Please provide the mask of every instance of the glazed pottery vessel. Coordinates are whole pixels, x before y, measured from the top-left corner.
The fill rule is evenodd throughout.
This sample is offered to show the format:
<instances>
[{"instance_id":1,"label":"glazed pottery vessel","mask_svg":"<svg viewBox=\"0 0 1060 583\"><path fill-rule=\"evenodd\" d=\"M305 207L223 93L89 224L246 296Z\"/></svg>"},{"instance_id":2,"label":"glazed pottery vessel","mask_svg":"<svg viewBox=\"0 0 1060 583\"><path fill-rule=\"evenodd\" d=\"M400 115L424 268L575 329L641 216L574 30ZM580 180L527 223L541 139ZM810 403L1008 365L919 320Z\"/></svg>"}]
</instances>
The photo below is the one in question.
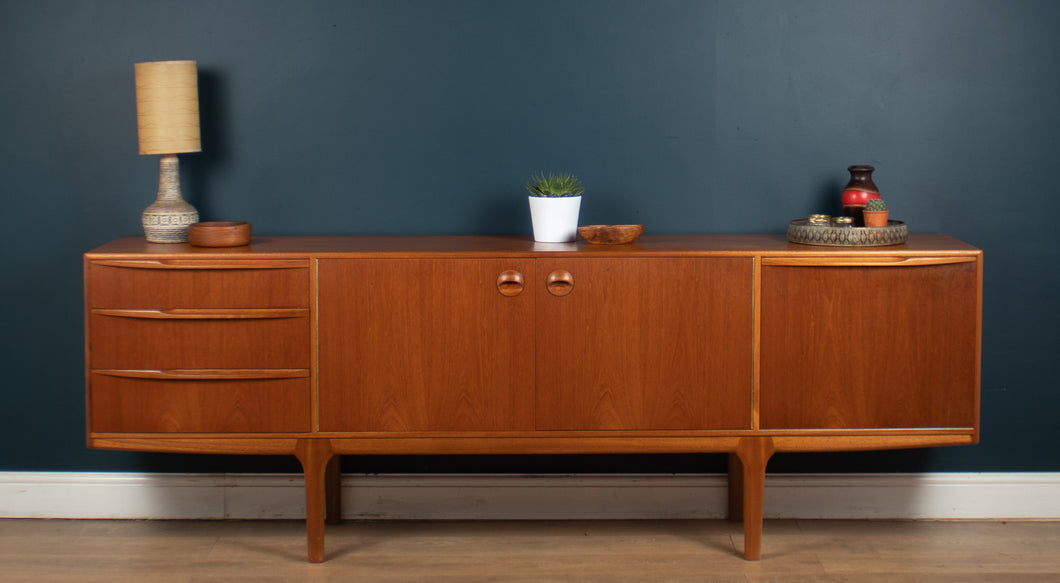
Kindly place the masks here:
<instances>
[{"instance_id":1,"label":"glazed pottery vessel","mask_svg":"<svg viewBox=\"0 0 1060 583\"><path fill-rule=\"evenodd\" d=\"M880 193L872 178L875 168L870 165L853 165L848 167L850 178L842 193L842 203L845 215L853 218L856 226L864 226L862 213L868 200L880 198Z\"/></svg>"}]
</instances>

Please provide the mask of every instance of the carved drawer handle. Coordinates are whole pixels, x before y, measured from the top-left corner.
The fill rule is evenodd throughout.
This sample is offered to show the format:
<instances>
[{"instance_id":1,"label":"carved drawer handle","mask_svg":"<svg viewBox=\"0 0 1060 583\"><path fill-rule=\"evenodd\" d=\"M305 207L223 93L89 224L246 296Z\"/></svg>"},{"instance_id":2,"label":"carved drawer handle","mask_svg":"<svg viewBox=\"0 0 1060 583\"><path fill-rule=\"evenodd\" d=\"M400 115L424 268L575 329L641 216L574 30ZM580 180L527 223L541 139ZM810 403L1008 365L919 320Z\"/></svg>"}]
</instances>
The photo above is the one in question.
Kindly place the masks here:
<instances>
[{"instance_id":1,"label":"carved drawer handle","mask_svg":"<svg viewBox=\"0 0 1060 583\"><path fill-rule=\"evenodd\" d=\"M287 319L304 317L308 316L309 310L305 308L281 309L272 308L256 309L197 309L177 308L175 309L93 309L91 313L98 315L137 319L179 320L225 320L248 319Z\"/></svg>"},{"instance_id":2,"label":"carved drawer handle","mask_svg":"<svg viewBox=\"0 0 1060 583\"><path fill-rule=\"evenodd\" d=\"M854 257L765 257L761 260L763 265L796 267L802 266L817 267L895 267L928 266L976 262L976 256L932 256L914 257L892 256L856 256Z\"/></svg>"},{"instance_id":3,"label":"carved drawer handle","mask_svg":"<svg viewBox=\"0 0 1060 583\"><path fill-rule=\"evenodd\" d=\"M296 269L308 267L308 261L300 259L288 260L223 259L214 261L201 259L186 260L182 259L102 259L93 261L93 265L123 268L140 269L185 270L242 270L273 269Z\"/></svg>"},{"instance_id":4,"label":"carved drawer handle","mask_svg":"<svg viewBox=\"0 0 1060 583\"><path fill-rule=\"evenodd\" d=\"M569 271L563 270L555 270L548 274L546 281L546 289L553 295L561 297L570 294L573 289L574 283L573 275Z\"/></svg>"},{"instance_id":5,"label":"carved drawer handle","mask_svg":"<svg viewBox=\"0 0 1060 583\"><path fill-rule=\"evenodd\" d=\"M167 369L163 370L153 369L93 369L92 373L106 376L141 379L168 380L254 380L305 378L309 377L309 369Z\"/></svg>"},{"instance_id":6,"label":"carved drawer handle","mask_svg":"<svg viewBox=\"0 0 1060 583\"><path fill-rule=\"evenodd\" d=\"M512 297L519 295L523 291L525 283L523 275L519 272L514 270L508 270L501 273L497 279L497 286L500 293L505 296Z\"/></svg>"}]
</instances>

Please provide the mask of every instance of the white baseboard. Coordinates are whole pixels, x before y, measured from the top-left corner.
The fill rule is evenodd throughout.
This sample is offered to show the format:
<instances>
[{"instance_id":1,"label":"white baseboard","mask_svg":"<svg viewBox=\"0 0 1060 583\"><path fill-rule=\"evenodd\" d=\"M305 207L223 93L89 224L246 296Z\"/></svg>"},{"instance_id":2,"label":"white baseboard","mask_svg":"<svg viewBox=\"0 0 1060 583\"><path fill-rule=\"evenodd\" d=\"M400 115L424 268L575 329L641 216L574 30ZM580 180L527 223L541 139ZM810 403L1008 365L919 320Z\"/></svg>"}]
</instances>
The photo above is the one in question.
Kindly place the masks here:
<instances>
[{"instance_id":1,"label":"white baseboard","mask_svg":"<svg viewBox=\"0 0 1060 583\"><path fill-rule=\"evenodd\" d=\"M591 519L724 518L727 510L727 483L724 475L600 475L564 476L465 475L383 476L347 475L343 477L343 517L349 519ZM304 517L304 493L301 475L0 472L0 518L193 519L299 519ZM1060 473L937 473L929 474L767 475L764 514L768 518L1060 520Z\"/></svg>"}]
</instances>

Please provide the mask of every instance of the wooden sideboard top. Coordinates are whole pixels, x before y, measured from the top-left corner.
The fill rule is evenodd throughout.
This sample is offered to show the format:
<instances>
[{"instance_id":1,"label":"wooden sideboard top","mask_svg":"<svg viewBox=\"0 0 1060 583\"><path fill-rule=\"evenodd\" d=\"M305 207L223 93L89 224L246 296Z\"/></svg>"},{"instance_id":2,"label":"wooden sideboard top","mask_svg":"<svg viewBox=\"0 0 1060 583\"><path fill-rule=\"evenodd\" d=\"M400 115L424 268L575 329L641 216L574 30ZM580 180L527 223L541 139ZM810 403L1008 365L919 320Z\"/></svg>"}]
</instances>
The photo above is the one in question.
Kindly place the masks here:
<instances>
[{"instance_id":1,"label":"wooden sideboard top","mask_svg":"<svg viewBox=\"0 0 1060 583\"><path fill-rule=\"evenodd\" d=\"M906 244L874 247L831 247L789 243L784 234L708 235L653 235L649 234L628 245L593 245L581 240L570 243L537 243L527 236L493 236L471 235L436 236L254 236L250 245L230 248L195 247L187 244L169 244L149 243L142 237L127 237L114 240L86 253L89 258L136 255L224 258L247 257L325 257L331 255L383 255L430 256L435 254L490 257L580 255L605 256L758 255L785 256L900 255L904 256L979 255L981 250L949 236L938 234L910 234Z\"/></svg>"}]
</instances>

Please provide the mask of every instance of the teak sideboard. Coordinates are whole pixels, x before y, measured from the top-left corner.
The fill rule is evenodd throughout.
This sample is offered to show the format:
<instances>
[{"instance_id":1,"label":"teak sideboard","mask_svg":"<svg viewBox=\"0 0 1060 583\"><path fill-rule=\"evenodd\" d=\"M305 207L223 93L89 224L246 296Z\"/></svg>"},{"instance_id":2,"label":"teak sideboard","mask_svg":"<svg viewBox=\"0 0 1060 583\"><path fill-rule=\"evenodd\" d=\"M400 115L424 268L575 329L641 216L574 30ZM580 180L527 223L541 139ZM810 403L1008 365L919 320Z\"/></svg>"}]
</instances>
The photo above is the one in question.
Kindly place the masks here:
<instances>
[{"instance_id":1,"label":"teak sideboard","mask_svg":"<svg viewBox=\"0 0 1060 583\"><path fill-rule=\"evenodd\" d=\"M982 283L982 251L948 236L914 234L901 246L855 248L789 244L782 235L647 235L630 245L540 244L518 237L462 236L386 237L256 237L248 247L200 248L124 237L85 254L87 437L89 447L140 451L295 455L304 467L309 561L324 560L324 524L339 519L339 455L350 454L729 453L730 517L744 521L744 556L760 558L766 463L775 452L876 450L978 443Z\"/></svg>"}]
</instances>

